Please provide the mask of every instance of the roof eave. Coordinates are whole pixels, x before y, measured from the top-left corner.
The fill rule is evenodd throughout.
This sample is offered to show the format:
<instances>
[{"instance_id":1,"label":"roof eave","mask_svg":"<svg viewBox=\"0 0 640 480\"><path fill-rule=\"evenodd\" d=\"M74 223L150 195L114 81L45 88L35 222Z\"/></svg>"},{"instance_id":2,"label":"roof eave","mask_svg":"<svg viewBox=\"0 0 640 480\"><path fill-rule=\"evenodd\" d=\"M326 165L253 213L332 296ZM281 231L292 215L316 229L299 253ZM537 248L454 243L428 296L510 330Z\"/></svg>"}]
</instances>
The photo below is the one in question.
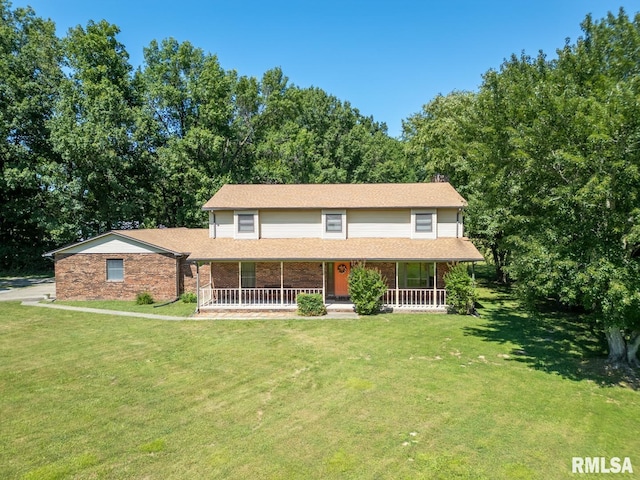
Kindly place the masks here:
<instances>
[{"instance_id":1,"label":"roof eave","mask_svg":"<svg viewBox=\"0 0 640 480\"><path fill-rule=\"evenodd\" d=\"M177 257L188 256L190 252L180 252L174 251L165 247L141 240L118 231L109 231L97 236L78 242L73 243L55 250L42 254L42 257L49 258L55 258L55 255L61 253L72 248L104 237L110 235L114 235L131 240L143 245L165 251Z\"/></svg>"},{"instance_id":2,"label":"roof eave","mask_svg":"<svg viewBox=\"0 0 640 480\"><path fill-rule=\"evenodd\" d=\"M484 261L484 257L467 257L449 258L451 257L441 258L424 257L416 258L411 257L403 258L394 257L386 258L361 258L355 259L349 258L342 259L339 257L302 257L288 258L280 257L276 258L254 257L229 257L225 258L215 257L194 257L190 256L186 259L190 262L236 262L240 261L247 262L307 262L311 261L322 262L330 262L344 260L359 260L375 262L475 262Z\"/></svg>"},{"instance_id":3,"label":"roof eave","mask_svg":"<svg viewBox=\"0 0 640 480\"><path fill-rule=\"evenodd\" d=\"M220 211L257 209L270 210L299 210L322 209L345 209L358 210L373 209L377 210L412 209L439 208L452 208L461 209L469 206L465 201L464 203L455 205L414 205L392 206L305 206L297 206L293 205L283 206L260 206L258 207L254 205L218 206L203 206L202 211Z\"/></svg>"}]
</instances>

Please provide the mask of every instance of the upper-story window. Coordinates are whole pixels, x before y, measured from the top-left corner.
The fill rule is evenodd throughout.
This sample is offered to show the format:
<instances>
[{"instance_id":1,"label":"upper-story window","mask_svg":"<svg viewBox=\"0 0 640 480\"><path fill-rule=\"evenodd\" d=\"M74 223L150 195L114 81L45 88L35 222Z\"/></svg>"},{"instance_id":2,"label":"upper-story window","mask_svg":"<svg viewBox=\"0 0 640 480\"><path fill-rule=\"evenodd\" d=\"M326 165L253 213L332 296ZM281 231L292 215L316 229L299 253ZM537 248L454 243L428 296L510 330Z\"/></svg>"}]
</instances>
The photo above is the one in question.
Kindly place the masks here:
<instances>
[{"instance_id":1,"label":"upper-story window","mask_svg":"<svg viewBox=\"0 0 640 480\"><path fill-rule=\"evenodd\" d=\"M233 237L237 239L259 239L259 211L251 211L243 210L234 212L234 232Z\"/></svg>"},{"instance_id":2,"label":"upper-story window","mask_svg":"<svg viewBox=\"0 0 640 480\"><path fill-rule=\"evenodd\" d=\"M255 227L254 214L237 214L237 227L239 233L251 233L255 232Z\"/></svg>"},{"instance_id":3,"label":"upper-story window","mask_svg":"<svg viewBox=\"0 0 640 480\"><path fill-rule=\"evenodd\" d=\"M412 209L411 214L411 238L418 239L435 239L437 235L438 223L438 214L436 209Z\"/></svg>"},{"instance_id":4,"label":"upper-story window","mask_svg":"<svg viewBox=\"0 0 640 480\"><path fill-rule=\"evenodd\" d=\"M322 210L322 238L327 239L346 239L347 233L347 215L346 210L341 209L339 210Z\"/></svg>"},{"instance_id":5,"label":"upper-story window","mask_svg":"<svg viewBox=\"0 0 640 480\"><path fill-rule=\"evenodd\" d=\"M415 213L415 232L420 233L429 233L433 231L433 215L430 213Z\"/></svg>"},{"instance_id":6,"label":"upper-story window","mask_svg":"<svg viewBox=\"0 0 640 480\"><path fill-rule=\"evenodd\" d=\"M328 213L326 215L325 232L342 232L343 228L342 221L342 214L338 213Z\"/></svg>"}]
</instances>

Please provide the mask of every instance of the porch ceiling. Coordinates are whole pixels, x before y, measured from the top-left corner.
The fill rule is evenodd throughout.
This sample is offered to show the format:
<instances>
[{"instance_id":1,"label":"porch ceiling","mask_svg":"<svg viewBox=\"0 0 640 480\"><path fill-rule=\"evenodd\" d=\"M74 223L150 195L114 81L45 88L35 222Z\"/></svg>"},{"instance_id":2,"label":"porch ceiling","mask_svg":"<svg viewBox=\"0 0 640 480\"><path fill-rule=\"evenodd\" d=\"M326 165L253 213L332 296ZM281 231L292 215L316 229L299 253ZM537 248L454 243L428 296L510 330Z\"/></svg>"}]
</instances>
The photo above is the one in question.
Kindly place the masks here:
<instances>
[{"instance_id":1,"label":"porch ceiling","mask_svg":"<svg viewBox=\"0 0 640 480\"><path fill-rule=\"evenodd\" d=\"M323 261L336 259L390 261L483 261L483 257L472 243L467 238L445 238L425 240L398 238L352 238L344 240L332 240L312 238L240 240L224 238L215 239L209 238L200 243L191 253L188 259L194 261L303 261Z\"/></svg>"}]
</instances>

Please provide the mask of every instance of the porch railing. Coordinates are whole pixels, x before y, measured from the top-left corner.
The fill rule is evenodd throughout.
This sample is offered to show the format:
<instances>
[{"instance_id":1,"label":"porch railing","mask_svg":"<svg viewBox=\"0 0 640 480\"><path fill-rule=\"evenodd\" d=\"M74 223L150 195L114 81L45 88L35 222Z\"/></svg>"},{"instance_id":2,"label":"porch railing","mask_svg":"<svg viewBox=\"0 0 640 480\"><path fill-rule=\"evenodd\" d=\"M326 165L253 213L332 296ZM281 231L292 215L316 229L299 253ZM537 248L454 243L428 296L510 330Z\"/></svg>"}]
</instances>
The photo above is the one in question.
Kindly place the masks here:
<instances>
[{"instance_id":1,"label":"porch railing","mask_svg":"<svg viewBox=\"0 0 640 480\"><path fill-rule=\"evenodd\" d=\"M217 288L213 288L209 285L200 289L200 306L227 306L231 305L240 306L245 305L250 306L254 305L259 306L295 305L297 295L301 293L316 294L323 294L323 288Z\"/></svg>"},{"instance_id":2,"label":"porch railing","mask_svg":"<svg viewBox=\"0 0 640 480\"><path fill-rule=\"evenodd\" d=\"M296 297L300 293L323 294L323 288L212 288L210 284L201 288L199 298L201 307L212 306L274 306L283 305L290 306L296 304ZM383 298L383 305L390 307L410 307L441 308L446 306L446 289L388 289Z\"/></svg>"},{"instance_id":3,"label":"porch railing","mask_svg":"<svg viewBox=\"0 0 640 480\"><path fill-rule=\"evenodd\" d=\"M388 289L384 296L383 300L384 306L395 307L425 307L438 308L446 306L446 289Z\"/></svg>"}]
</instances>

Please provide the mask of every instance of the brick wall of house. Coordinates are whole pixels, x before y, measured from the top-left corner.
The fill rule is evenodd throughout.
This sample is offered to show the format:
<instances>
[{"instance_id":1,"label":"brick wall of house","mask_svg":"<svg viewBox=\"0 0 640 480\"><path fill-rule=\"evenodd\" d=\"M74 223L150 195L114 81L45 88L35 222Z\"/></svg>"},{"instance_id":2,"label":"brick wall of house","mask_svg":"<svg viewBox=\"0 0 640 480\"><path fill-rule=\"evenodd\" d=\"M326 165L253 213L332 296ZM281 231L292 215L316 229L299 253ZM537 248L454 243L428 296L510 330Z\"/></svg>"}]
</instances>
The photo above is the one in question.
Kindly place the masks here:
<instances>
[{"instance_id":1,"label":"brick wall of house","mask_svg":"<svg viewBox=\"0 0 640 480\"><path fill-rule=\"evenodd\" d=\"M301 288L322 288L322 262L284 262L284 285ZM216 288L238 288L238 262L212 263L212 271L214 282ZM256 288L264 288L268 286L280 286L281 278L280 262L256 262ZM201 282L203 282L202 271L201 269Z\"/></svg>"},{"instance_id":2,"label":"brick wall of house","mask_svg":"<svg viewBox=\"0 0 640 480\"><path fill-rule=\"evenodd\" d=\"M177 260L171 254L148 253L150 254L60 254L56 255L55 271L56 277L56 290L57 298L61 300L95 300L99 299L114 300L134 300L137 294L146 291L152 294L155 300L168 300L176 297L176 286ZM123 259L124 271L124 281L106 281L106 259Z\"/></svg>"},{"instance_id":3,"label":"brick wall of house","mask_svg":"<svg viewBox=\"0 0 640 480\"><path fill-rule=\"evenodd\" d=\"M239 284L239 277L238 262L220 262L220 263L211 263L211 272L215 288L238 288ZM207 278L206 282L201 275L201 283L205 284L209 282Z\"/></svg>"},{"instance_id":4,"label":"brick wall of house","mask_svg":"<svg viewBox=\"0 0 640 480\"><path fill-rule=\"evenodd\" d=\"M258 262L256 265L256 288L264 288L268 286L272 287L274 286L279 287L281 282L281 267L280 262Z\"/></svg>"},{"instance_id":5,"label":"brick wall of house","mask_svg":"<svg viewBox=\"0 0 640 480\"><path fill-rule=\"evenodd\" d=\"M371 268L378 269L387 280L387 287L390 289L395 289L396 285L396 262L368 262L366 265Z\"/></svg>"},{"instance_id":6,"label":"brick wall of house","mask_svg":"<svg viewBox=\"0 0 640 480\"><path fill-rule=\"evenodd\" d=\"M300 288L322 288L323 282L322 262L284 262L284 284Z\"/></svg>"},{"instance_id":7,"label":"brick wall of house","mask_svg":"<svg viewBox=\"0 0 640 480\"><path fill-rule=\"evenodd\" d=\"M180 292L190 292L195 293L197 286L197 274L196 265L192 263L188 263L183 259L181 259L181 285ZM200 265L199 269L200 281L201 285L204 286L210 282L210 263Z\"/></svg>"}]
</instances>

